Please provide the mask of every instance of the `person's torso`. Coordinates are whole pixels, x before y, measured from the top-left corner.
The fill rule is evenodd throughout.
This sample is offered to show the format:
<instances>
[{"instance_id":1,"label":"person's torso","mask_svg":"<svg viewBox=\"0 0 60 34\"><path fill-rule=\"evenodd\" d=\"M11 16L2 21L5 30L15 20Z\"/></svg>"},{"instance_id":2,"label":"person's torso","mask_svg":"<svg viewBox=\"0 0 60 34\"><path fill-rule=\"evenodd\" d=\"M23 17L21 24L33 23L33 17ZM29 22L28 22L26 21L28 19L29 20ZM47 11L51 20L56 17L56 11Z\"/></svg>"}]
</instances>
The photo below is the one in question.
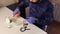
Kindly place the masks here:
<instances>
[{"instance_id":1,"label":"person's torso","mask_svg":"<svg viewBox=\"0 0 60 34\"><path fill-rule=\"evenodd\" d=\"M42 16L42 19L49 17L51 17L49 15L52 13L48 11L47 12L48 8L49 1L42 1L39 3L34 4L32 3L28 0L25 1L26 5L28 5L30 8L30 13L29 11L30 16L33 16L37 18L41 18ZM40 14L41 12L42 14ZM52 16L54 15L50 15ZM42 12L43 12L44 13L42 13Z\"/></svg>"}]
</instances>

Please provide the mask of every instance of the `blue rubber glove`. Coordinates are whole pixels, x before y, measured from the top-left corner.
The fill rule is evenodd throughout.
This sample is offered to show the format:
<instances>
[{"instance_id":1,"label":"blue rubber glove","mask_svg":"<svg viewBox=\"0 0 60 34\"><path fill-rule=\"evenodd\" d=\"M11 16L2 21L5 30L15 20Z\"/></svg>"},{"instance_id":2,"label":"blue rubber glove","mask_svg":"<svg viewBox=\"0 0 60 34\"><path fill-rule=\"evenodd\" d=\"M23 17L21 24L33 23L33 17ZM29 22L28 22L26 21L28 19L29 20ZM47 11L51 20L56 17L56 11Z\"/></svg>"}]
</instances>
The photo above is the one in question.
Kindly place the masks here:
<instances>
[{"instance_id":1,"label":"blue rubber glove","mask_svg":"<svg viewBox=\"0 0 60 34\"><path fill-rule=\"evenodd\" d=\"M37 19L33 17L28 17L26 20L30 23L32 24L36 22L34 21L37 21Z\"/></svg>"},{"instance_id":2,"label":"blue rubber glove","mask_svg":"<svg viewBox=\"0 0 60 34\"><path fill-rule=\"evenodd\" d=\"M20 14L20 12L19 8L16 8L13 13L13 17L16 13Z\"/></svg>"}]
</instances>

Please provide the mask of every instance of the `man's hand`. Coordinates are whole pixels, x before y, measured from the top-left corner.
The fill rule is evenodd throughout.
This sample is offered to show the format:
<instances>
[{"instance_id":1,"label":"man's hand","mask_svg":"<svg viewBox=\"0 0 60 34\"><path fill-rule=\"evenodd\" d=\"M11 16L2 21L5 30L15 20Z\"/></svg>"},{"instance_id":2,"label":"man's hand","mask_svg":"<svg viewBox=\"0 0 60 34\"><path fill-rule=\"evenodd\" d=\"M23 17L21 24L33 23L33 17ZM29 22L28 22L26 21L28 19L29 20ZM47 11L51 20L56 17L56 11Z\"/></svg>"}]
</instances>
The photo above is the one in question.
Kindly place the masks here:
<instances>
[{"instance_id":1,"label":"man's hand","mask_svg":"<svg viewBox=\"0 0 60 34\"><path fill-rule=\"evenodd\" d=\"M13 16L17 17L20 16L20 12L18 8L16 8L13 13Z\"/></svg>"},{"instance_id":2,"label":"man's hand","mask_svg":"<svg viewBox=\"0 0 60 34\"><path fill-rule=\"evenodd\" d=\"M32 24L36 22L34 21L38 21L38 19L33 17L29 17L25 19L27 20L27 21Z\"/></svg>"}]
</instances>

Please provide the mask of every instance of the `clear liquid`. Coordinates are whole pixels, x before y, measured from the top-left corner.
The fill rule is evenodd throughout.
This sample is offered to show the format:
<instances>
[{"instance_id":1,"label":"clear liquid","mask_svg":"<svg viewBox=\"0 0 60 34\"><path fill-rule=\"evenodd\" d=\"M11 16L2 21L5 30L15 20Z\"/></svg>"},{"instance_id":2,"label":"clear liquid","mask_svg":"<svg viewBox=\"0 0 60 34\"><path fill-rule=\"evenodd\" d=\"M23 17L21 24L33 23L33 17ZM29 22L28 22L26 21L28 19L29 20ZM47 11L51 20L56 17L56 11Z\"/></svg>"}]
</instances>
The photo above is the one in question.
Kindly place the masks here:
<instances>
[{"instance_id":1,"label":"clear liquid","mask_svg":"<svg viewBox=\"0 0 60 34\"><path fill-rule=\"evenodd\" d=\"M25 23L26 23L25 19L21 17L17 18L12 18L12 20L15 24L16 25L21 25Z\"/></svg>"}]
</instances>

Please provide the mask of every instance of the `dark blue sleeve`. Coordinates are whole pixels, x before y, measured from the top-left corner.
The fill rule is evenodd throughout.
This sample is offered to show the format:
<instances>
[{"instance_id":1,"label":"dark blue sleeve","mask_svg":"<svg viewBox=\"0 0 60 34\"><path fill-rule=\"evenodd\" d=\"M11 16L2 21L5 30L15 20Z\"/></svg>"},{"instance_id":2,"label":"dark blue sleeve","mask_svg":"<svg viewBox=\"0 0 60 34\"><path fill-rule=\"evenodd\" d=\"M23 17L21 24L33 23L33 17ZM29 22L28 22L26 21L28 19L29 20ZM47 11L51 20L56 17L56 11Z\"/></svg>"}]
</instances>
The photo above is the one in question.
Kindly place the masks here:
<instances>
[{"instance_id":1,"label":"dark blue sleeve","mask_svg":"<svg viewBox=\"0 0 60 34\"><path fill-rule=\"evenodd\" d=\"M54 7L52 4L49 4L47 10L47 11L50 13L46 14L50 16L46 16L44 20L43 21L42 19L40 24L44 25L48 25L51 24L54 19L53 15Z\"/></svg>"},{"instance_id":2,"label":"dark blue sleeve","mask_svg":"<svg viewBox=\"0 0 60 34\"><path fill-rule=\"evenodd\" d=\"M18 8L23 7L27 7L27 5L25 1L23 1L16 7L20 7Z\"/></svg>"},{"instance_id":3,"label":"dark blue sleeve","mask_svg":"<svg viewBox=\"0 0 60 34\"><path fill-rule=\"evenodd\" d=\"M49 15L50 17L46 19L47 25L51 24L54 19L54 8L53 4L50 4L48 8L50 10L47 10L51 13Z\"/></svg>"},{"instance_id":4,"label":"dark blue sleeve","mask_svg":"<svg viewBox=\"0 0 60 34\"><path fill-rule=\"evenodd\" d=\"M17 5L16 9L14 10L13 14L14 16L17 12L20 13L21 13L22 9L26 9L24 8L27 7L26 3L27 2L23 1L21 3Z\"/></svg>"}]
</instances>

